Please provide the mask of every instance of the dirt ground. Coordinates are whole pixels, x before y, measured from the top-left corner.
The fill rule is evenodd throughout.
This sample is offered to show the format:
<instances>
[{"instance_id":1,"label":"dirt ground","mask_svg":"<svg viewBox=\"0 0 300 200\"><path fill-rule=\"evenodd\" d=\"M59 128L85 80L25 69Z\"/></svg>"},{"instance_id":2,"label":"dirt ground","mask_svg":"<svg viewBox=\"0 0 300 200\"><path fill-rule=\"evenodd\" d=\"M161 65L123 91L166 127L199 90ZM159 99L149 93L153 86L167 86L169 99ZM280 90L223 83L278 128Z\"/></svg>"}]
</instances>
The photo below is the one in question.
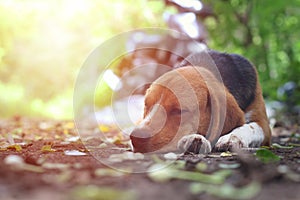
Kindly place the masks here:
<instances>
[{"instance_id":1,"label":"dirt ground","mask_svg":"<svg viewBox=\"0 0 300 200\"><path fill-rule=\"evenodd\" d=\"M182 155L170 154L146 156L130 152L122 137L110 127L98 127L111 138L110 142L115 145L109 144L101 138L95 138L92 134L82 142L76 132L73 122L69 121L37 120L16 117L12 119L0 120L0 200L40 200L81 200L140 199L144 200L163 199L202 199L206 200L215 199L225 199L300 200L300 138L298 126L287 128L278 127L274 129L273 145L269 148L251 149L235 152L212 153L207 155L194 155L190 154ZM144 173L135 173L139 170ZM92 130L86 130L88 134Z\"/></svg>"}]
</instances>

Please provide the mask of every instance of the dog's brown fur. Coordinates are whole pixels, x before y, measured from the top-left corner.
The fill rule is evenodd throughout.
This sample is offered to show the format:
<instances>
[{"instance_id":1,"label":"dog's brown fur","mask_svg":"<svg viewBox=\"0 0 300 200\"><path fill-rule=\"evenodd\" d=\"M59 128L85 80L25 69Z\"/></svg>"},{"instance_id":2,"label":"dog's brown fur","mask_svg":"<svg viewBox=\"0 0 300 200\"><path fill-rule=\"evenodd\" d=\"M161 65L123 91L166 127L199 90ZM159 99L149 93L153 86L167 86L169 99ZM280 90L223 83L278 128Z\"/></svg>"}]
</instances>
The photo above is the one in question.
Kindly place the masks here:
<instances>
[{"instance_id":1,"label":"dog's brown fur","mask_svg":"<svg viewBox=\"0 0 300 200\"><path fill-rule=\"evenodd\" d=\"M239 127L246 123L255 122L263 129L264 135L264 140L262 145L270 145L271 132L268 123L264 103L260 86L258 82L256 84L255 95L254 99L245 110L241 109L236 99L229 91L214 75L211 71L202 67L185 66L187 67L178 68L165 74L155 81L148 90L145 97L145 102L144 119L135 129L131 134L131 138L134 150L139 152L168 151L175 151L179 140L184 136L191 134L200 134L207 137L211 143L215 143L220 136L228 133L237 127ZM225 113L224 112L224 107L226 108Z\"/></svg>"},{"instance_id":2,"label":"dog's brown fur","mask_svg":"<svg viewBox=\"0 0 300 200\"><path fill-rule=\"evenodd\" d=\"M264 135L264 140L262 144L262 145L267 146L269 146L271 143L271 130L269 124L269 123L266 112L264 101L260 84L258 84L256 90L255 94L255 98L253 102L249 105L245 112L245 113L250 112L251 112L251 114L247 120L246 118L246 122L255 122L263 129Z\"/></svg>"},{"instance_id":3,"label":"dog's brown fur","mask_svg":"<svg viewBox=\"0 0 300 200\"><path fill-rule=\"evenodd\" d=\"M165 109L167 119L161 130L155 130L157 126L154 121L159 120L154 118L145 123L134 131L139 132L149 132L149 138L142 141L137 141L132 137L135 149L141 152L149 152L161 149L167 151L176 149L177 142L183 135L193 133L188 130L187 132L179 130L179 125L185 123L193 118L193 115L197 115L195 112L199 109L198 127L194 127L194 133L198 133L205 136L208 132L212 115L211 110L211 101L215 101L215 106L226 106L226 116L224 126L221 130L221 134L223 135L229 132L236 127L243 125L245 122L243 111L239 107L234 98L222 84L217 81L211 72L203 68L187 67L179 68L169 73L169 78L174 80L177 76L181 80L188 81L196 95L197 103L193 104L189 103L181 106L178 99L179 97L181 102L188 101L189 96L184 93L184 91L172 92L169 88L176 90L170 81L164 76L151 85L146 94L144 117L145 119L153 106L158 103ZM220 108L216 108L216 111L213 115L214 123L212 133L217 137L219 133L217 129L221 126L218 121ZM218 102L218 99L222 90L224 90L226 95L226 105L221 104L225 102ZM209 91L206 81L210 82L212 88ZM182 110L188 110L188 113L178 113ZM180 84L176 79L176 85Z\"/></svg>"}]
</instances>

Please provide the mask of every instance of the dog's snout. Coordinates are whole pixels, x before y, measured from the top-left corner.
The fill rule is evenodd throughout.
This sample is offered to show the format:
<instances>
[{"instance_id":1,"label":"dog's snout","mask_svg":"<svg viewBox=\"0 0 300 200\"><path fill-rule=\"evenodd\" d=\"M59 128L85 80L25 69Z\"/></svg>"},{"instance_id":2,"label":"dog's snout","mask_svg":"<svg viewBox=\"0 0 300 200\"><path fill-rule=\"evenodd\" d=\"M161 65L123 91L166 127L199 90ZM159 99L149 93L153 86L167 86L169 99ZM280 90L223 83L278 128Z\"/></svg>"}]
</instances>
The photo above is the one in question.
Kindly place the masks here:
<instances>
[{"instance_id":1,"label":"dog's snout","mask_svg":"<svg viewBox=\"0 0 300 200\"><path fill-rule=\"evenodd\" d=\"M151 135L150 131L143 129L136 129L131 133L130 137L134 152L147 152L147 149L148 143L151 137Z\"/></svg>"},{"instance_id":2,"label":"dog's snout","mask_svg":"<svg viewBox=\"0 0 300 200\"><path fill-rule=\"evenodd\" d=\"M145 142L150 139L151 135L151 134L148 130L142 129L136 129L131 133L130 138L134 144L134 142Z\"/></svg>"}]
</instances>

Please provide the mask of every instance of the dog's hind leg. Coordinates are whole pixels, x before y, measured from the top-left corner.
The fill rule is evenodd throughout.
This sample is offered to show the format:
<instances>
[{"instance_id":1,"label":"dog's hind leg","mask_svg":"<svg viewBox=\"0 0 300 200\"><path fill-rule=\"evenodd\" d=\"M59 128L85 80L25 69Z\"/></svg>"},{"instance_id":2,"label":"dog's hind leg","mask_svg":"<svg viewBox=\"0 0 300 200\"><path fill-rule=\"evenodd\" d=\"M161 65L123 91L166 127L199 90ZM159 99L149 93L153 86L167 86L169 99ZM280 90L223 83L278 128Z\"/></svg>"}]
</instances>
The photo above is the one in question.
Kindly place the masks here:
<instances>
[{"instance_id":1,"label":"dog's hind leg","mask_svg":"<svg viewBox=\"0 0 300 200\"><path fill-rule=\"evenodd\" d=\"M264 139L264 134L263 129L255 122L251 122L253 123L246 124L233 130L233 131L219 138L219 139L214 148L218 151L225 151L232 150L240 148L259 147L262 143Z\"/></svg>"},{"instance_id":2,"label":"dog's hind leg","mask_svg":"<svg viewBox=\"0 0 300 200\"><path fill-rule=\"evenodd\" d=\"M266 146L270 145L271 137L271 131L269 126L268 119L266 114L265 107L259 84L256 90L256 95L255 99L250 106L246 109L245 114L246 124L240 127L236 128L232 131L224 136L220 137L214 148L218 151L222 151L231 150L235 148L239 148L258 147L262 145Z\"/></svg>"}]
</instances>

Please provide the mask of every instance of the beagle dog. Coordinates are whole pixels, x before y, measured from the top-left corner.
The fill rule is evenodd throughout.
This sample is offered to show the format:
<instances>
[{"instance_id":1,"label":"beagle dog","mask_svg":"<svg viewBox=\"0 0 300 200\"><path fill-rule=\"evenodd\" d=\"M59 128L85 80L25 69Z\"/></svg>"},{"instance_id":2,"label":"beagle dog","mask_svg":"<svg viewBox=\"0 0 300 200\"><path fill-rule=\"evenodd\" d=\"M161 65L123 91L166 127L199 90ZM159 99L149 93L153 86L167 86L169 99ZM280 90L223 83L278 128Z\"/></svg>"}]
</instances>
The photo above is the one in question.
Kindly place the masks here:
<instances>
[{"instance_id":1,"label":"beagle dog","mask_svg":"<svg viewBox=\"0 0 300 200\"><path fill-rule=\"evenodd\" d=\"M261 89L258 79L256 69L248 60L241 56L234 54L228 54L210 50L205 51L193 54L181 63L180 67L174 69L164 74L151 84L145 95L144 117L134 129L130 135L133 151L145 153L152 152L167 152L174 151L198 153L210 153L212 150L221 151L233 150L237 148L243 148L258 147L262 145L270 145L271 134Z\"/></svg>"}]
</instances>

